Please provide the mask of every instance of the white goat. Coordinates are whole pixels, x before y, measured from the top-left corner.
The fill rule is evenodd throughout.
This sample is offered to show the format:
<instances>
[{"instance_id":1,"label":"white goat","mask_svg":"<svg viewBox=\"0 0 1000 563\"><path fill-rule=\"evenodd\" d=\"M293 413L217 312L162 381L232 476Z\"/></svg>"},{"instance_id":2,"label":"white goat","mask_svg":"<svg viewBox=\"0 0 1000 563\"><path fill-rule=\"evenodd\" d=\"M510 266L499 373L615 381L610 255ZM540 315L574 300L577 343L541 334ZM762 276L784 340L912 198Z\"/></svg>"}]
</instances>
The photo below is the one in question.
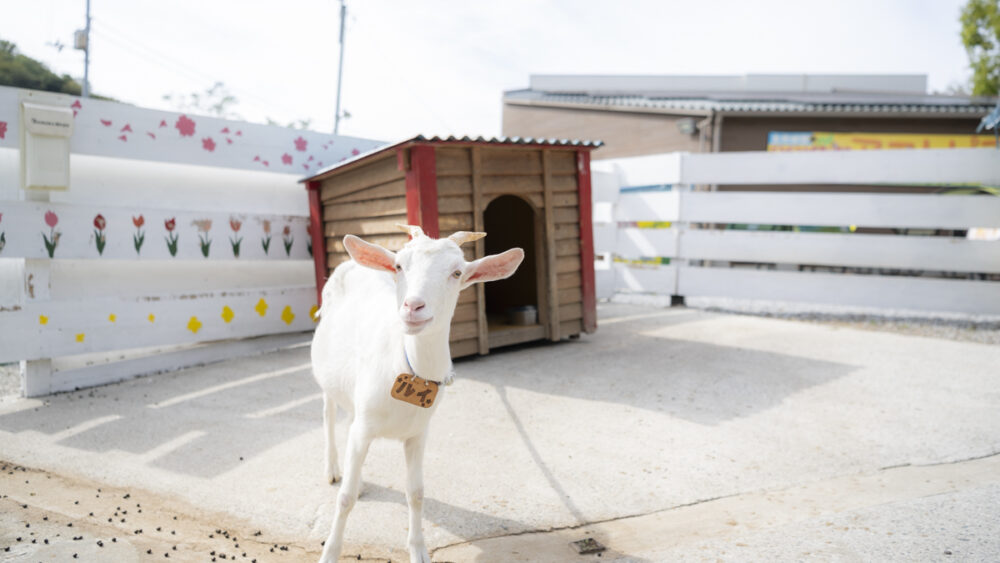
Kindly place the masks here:
<instances>
[{"instance_id":1,"label":"white goat","mask_svg":"<svg viewBox=\"0 0 1000 563\"><path fill-rule=\"evenodd\" d=\"M452 367L449 345L450 325L460 291L476 283L510 277L525 257L520 247L467 263L458 245L483 237L485 233L458 232L445 239L428 238L419 227L399 225L413 237L397 254L348 234L343 243L353 261L339 265L323 290L321 316L312 344L313 374L323 391L326 438L326 477L332 484L340 478L334 435L334 426L337 404L347 412L349 422L344 479L339 492L334 521L320 562L335 563L341 551L346 518L357 500L361 481L361 467L374 438L391 438L403 441L407 468L407 499L409 511L408 545L411 562L430 562L422 530L423 479L422 464L429 420L441 400L435 400L426 408L398 400L391 395L400 374L415 374L418 388L426 380L432 388L451 381Z\"/></svg>"}]
</instances>

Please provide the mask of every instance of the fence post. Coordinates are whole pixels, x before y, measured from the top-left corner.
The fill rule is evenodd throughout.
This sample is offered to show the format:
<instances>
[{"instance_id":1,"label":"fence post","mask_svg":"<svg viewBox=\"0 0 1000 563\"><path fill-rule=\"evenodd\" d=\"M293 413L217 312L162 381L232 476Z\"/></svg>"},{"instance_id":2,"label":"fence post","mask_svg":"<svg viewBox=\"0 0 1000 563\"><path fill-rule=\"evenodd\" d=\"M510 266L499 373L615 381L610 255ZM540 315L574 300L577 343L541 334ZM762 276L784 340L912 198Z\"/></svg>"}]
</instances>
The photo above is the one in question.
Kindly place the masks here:
<instances>
[{"instance_id":1,"label":"fence post","mask_svg":"<svg viewBox=\"0 0 1000 563\"><path fill-rule=\"evenodd\" d=\"M676 192L678 220L673 223L672 227L676 232L674 239L674 246L672 254L671 263L673 273L670 287L671 306L685 306L684 296L680 294L680 282L681 270L688 265L688 259L683 256L682 251L684 235L690 227L683 209L686 194L691 193L692 189L691 184L674 184L673 188Z\"/></svg>"},{"instance_id":2,"label":"fence post","mask_svg":"<svg viewBox=\"0 0 1000 563\"><path fill-rule=\"evenodd\" d=\"M49 301L51 297L50 259L42 259L24 258L23 263L23 269L21 274L20 303L22 307L30 303ZM20 360L20 368L21 392L23 397L33 397L49 394L51 390L52 372L52 362L50 358L35 360ZM22 191L22 197L28 201L48 202L50 200L48 191ZM39 319L33 319L33 322L43 322Z\"/></svg>"}]
</instances>

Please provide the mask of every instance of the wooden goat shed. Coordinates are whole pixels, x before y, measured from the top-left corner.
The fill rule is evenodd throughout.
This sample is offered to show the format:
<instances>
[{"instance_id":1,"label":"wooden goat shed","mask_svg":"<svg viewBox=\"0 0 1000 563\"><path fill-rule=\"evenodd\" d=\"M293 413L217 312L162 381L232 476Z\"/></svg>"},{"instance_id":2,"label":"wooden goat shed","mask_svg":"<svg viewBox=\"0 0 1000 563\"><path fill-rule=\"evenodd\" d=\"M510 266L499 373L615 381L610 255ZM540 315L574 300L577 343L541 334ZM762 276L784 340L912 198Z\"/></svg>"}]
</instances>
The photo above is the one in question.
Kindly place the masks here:
<instances>
[{"instance_id":1,"label":"wooden goat shed","mask_svg":"<svg viewBox=\"0 0 1000 563\"><path fill-rule=\"evenodd\" d=\"M467 261L518 246L527 254L517 273L507 280L476 285L462 292L453 318L450 338L453 357L488 353L491 349L536 340L558 340L596 331L596 311L590 165L590 154L601 142L501 138L427 138L420 136L357 156L305 179L310 199L311 227L318 290L338 264L350 259L342 244L343 235L354 234L392 250L400 250L409 236L396 228L397 223L419 225L431 237L440 238L461 230L486 232L489 236L463 247ZM510 320L510 312L522 313L519 324Z\"/></svg>"}]
</instances>

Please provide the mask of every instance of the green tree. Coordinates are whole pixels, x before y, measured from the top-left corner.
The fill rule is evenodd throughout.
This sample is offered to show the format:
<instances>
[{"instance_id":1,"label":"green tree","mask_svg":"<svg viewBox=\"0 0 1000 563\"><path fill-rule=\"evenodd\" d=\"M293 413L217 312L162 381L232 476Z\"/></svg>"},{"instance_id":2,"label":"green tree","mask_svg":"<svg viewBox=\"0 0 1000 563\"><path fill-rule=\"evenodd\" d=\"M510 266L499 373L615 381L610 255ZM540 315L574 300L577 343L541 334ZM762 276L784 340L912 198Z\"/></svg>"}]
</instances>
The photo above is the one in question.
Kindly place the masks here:
<instances>
[{"instance_id":1,"label":"green tree","mask_svg":"<svg viewBox=\"0 0 1000 563\"><path fill-rule=\"evenodd\" d=\"M36 60L19 53L14 43L0 39L0 85L77 95L81 95L81 85L68 75L59 76L52 72L43 64Z\"/></svg>"},{"instance_id":2,"label":"green tree","mask_svg":"<svg viewBox=\"0 0 1000 563\"><path fill-rule=\"evenodd\" d=\"M968 54L973 72L971 89L973 95L997 95L1000 90L1000 0L968 0L960 15L962 41Z\"/></svg>"},{"instance_id":3,"label":"green tree","mask_svg":"<svg viewBox=\"0 0 1000 563\"><path fill-rule=\"evenodd\" d=\"M228 119L241 119L240 115L231 109L238 104L238 100L222 82L217 82L203 92L193 92L187 95L179 94L168 94L163 96L164 100L172 103L178 111L196 113Z\"/></svg>"}]
</instances>

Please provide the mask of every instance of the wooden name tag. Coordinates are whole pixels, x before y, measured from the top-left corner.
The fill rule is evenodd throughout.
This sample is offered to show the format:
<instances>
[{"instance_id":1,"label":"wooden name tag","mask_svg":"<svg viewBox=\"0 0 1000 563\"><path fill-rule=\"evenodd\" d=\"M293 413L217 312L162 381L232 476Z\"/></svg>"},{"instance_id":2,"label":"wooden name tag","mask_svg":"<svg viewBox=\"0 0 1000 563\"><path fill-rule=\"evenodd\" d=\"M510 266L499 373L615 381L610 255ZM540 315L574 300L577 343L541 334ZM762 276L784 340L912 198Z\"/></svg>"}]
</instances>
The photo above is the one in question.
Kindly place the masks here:
<instances>
[{"instance_id":1,"label":"wooden name tag","mask_svg":"<svg viewBox=\"0 0 1000 563\"><path fill-rule=\"evenodd\" d=\"M414 375L408 374L400 374L395 381L391 394L392 398L420 407L427 408L432 405L436 397L439 386L437 382L425 380Z\"/></svg>"}]
</instances>

